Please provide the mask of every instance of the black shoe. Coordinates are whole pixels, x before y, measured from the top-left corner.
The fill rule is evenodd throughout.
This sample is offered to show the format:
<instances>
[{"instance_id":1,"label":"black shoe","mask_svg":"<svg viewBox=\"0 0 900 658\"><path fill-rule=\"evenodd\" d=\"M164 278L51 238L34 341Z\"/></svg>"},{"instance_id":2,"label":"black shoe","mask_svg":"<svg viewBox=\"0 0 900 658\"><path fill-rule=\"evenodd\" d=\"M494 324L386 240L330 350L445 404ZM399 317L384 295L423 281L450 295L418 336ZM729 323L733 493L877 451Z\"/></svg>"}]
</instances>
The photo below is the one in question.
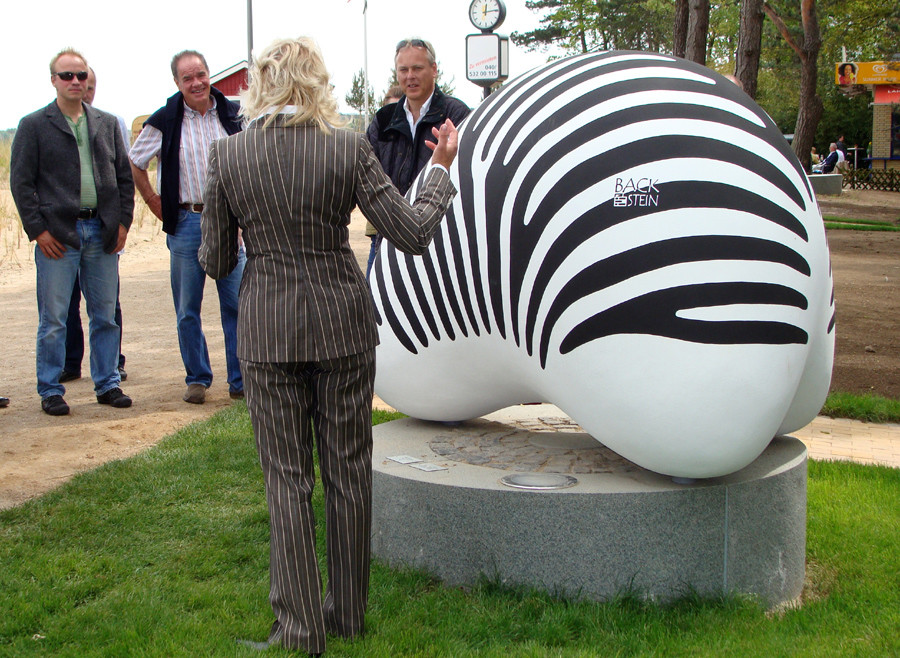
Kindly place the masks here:
<instances>
[{"instance_id":1,"label":"black shoe","mask_svg":"<svg viewBox=\"0 0 900 658\"><path fill-rule=\"evenodd\" d=\"M120 376L120 381L124 382L125 381L127 380L127 373L124 368L120 366L119 368L118 366L118 372Z\"/></svg>"},{"instance_id":2,"label":"black shoe","mask_svg":"<svg viewBox=\"0 0 900 658\"><path fill-rule=\"evenodd\" d=\"M59 378L59 383L64 383L80 379L82 375L80 372L75 372L69 371L64 369L61 374Z\"/></svg>"},{"instance_id":3,"label":"black shoe","mask_svg":"<svg viewBox=\"0 0 900 658\"><path fill-rule=\"evenodd\" d=\"M49 415L56 416L68 415L71 410L61 395L53 395L42 399L41 404L42 410Z\"/></svg>"},{"instance_id":4,"label":"black shoe","mask_svg":"<svg viewBox=\"0 0 900 658\"><path fill-rule=\"evenodd\" d=\"M97 396L97 402L100 404L107 404L117 408L126 408L132 406L132 399L123 393L121 389L117 387L109 390L102 394Z\"/></svg>"},{"instance_id":5,"label":"black shoe","mask_svg":"<svg viewBox=\"0 0 900 658\"><path fill-rule=\"evenodd\" d=\"M236 390L229 390L229 398L236 400L244 399L245 395L243 390L238 391Z\"/></svg>"},{"instance_id":6,"label":"black shoe","mask_svg":"<svg viewBox=\"0 0 900 658\"><path fill-rule=\"evenodd\" d=\"M9 398L0 396L0 408L4 408L8 406L10 402Z\"/></svg>"}]
</instances>

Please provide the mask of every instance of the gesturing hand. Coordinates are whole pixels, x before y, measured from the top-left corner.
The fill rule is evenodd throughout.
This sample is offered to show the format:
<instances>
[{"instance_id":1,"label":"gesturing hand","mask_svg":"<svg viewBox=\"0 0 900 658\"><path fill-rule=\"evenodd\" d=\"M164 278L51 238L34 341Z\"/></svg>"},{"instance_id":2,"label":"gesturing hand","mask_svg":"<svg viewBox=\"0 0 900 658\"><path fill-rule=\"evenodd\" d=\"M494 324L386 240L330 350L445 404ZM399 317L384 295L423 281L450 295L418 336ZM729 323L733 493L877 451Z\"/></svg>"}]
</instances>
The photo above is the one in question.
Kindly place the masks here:
<instances>
[{"instance_id":1,"label":"gesturing hand","mask_svg":"<svg viewBox=\"0 0 900 658\"><path fill-rule=\"evenodd\" d=\"M457 153L458 147L458 132L452 121L448 118L440 127L432 127L432 133L437 139L437 143L426 142L427 146L433 150L432 163L444 166L448 171Z\"/></svg>"}]
</instances>

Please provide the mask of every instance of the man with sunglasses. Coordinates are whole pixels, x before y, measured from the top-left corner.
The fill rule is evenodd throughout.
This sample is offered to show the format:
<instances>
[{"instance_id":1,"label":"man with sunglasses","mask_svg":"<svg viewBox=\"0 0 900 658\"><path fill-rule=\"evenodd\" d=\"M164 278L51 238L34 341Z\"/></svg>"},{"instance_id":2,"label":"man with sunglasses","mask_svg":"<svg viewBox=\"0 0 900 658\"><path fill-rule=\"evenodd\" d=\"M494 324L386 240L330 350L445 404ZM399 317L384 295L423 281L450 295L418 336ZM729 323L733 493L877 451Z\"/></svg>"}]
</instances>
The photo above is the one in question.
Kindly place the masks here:
<instances>
[{"instance_id":1,"label":"man with sunglasses","mask_svg":"<svg viewBox=\"0 0 900 658\"><path fill-rule=\"evenodd\" d=\"M162 220L170 255L170 275L181 355L185 369L187 387L182 399L191 404L203 404L213 377L209 355L200 315L206 276L198 260L201 237L200 226L209 150L212 141L240 132L242 128L237 116L238 106L210 85L208 64L201 53L189 50L174 55L171 69L178 92L169 98L166 104L149 117L129 153L136 187L152 212ZM230 398L244 398L243 381L237 356L237 328L238 294L246 257L241 247L237 266L229 275L216 281L222 327L225 339L226 367ZM158 158L159 194L151 186L147 170L153 158Z\"/></svg>"},{"instance_id":2,"label":"man with sunglasses","mask_svg":"<svg viewBox=\"0 0 900 658\"><path fill-rule=\"evenodd\" d=\"M76 276L69 308L66 326L66 353L64 369L59 381L63 383L76 380L81 378L81 367L84 354L84 335L80 310L82 294L79 280ZM120 303L117 295L114 319L120 330L118 369L121 381L127 380L127 374L124 368L125 362L125 356L121 353L123 324ZM92 106L96 90L96 76L93 68L89 67L85 91L83 98L84 103ZM117 120L126 148L130 147L131 135L123 117L113 114Z\"/></svg>"},{"instance_id":3,"label":"man with sunglasses","mask_svg":"<svg viewBox=\"0 0 900 658\"><path fill-rule=\"evenodd\" d=\"M395 51L395 67L396 77L403 95L400 100L380 108L367 130L367 136L385 172L401 193L405 195L418 174L430 160L432 152L426 145L426 138L431 141L432 127L440 127L448 118L458 127L471 109L458 99L445 95L436 85L438 74L435 52L430 43L418 38L408 38L398 42Z\"/></svg>"},{"instance_id":4,"label":"man with sunglasses","mask_svg":"<svg viewBox=\"0 0 900 658\"><path fill-rule=\"evenodd\" d=\"M133 400L122 392L117 366L120 331L114 320L118 283L118 253L124 246L133 216L134 188L124 142L115 117L83 103L89 70L83 55L68 48L53 58L50 63L51 81L58 95L53 103L21 119L13 141L10 164L10 186L25 232L37 244L35 252L39 320L36 355L38 388L42 409L50 415L66 415L71 410L63 397L66 388L59 382L65 361L66 317L76 275L80 278L90 320L91 374L98 403L120 408L130 407Z\"/></svg>"}]
</instances>

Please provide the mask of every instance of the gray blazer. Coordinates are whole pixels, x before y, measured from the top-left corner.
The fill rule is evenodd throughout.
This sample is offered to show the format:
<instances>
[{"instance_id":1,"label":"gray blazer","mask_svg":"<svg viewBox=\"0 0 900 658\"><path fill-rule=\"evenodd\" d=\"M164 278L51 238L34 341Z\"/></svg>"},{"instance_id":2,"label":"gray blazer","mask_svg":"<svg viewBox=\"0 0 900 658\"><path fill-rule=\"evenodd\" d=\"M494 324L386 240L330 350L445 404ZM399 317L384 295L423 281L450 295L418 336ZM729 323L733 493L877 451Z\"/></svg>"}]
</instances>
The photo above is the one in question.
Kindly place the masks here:
<instances>
[{"instance_id":1,"label":"gray blazer","mask_svg":"<svg viewBox=\"0 0 900 658\"><path fill-rule=\"evenodd\" d=\"M76 223L80 205L81 174L77 141L55 100L44 108L24 117L20 122L13 141L10 164L10 188L26 233L31 241L47 229L59 242L76 249L80 249L80 240L76 231ZM105 250L111 254L115 249L120 224L128 229L132 222L134 203L134 188L126 147L115 116L84 104L93 158L94 179L98 198L98 215L102 223Z\"/></svg>"},{"instance_id":2,"label":"gray blazer","mask_svg":"<svg viewBox=\"0 0 900 658\"><path fill-rule=\"evenodd\" d=\"M320 361L359 353L377 346L378 339L371 293L348 242L350 215L356 204L384 237L406 253L420 254L427 248L456 191L445 170L433 168L413 206L401 196L384 173L365 135L340 129L327 136L312 125L287 127L280 116L273 125L263 130L258 120L241 133L212 143L204 197L200 262L209 275L219 279L231 271L238 260L238 227L242 228L247 257L239 298L237 355L242 359L257 362L293 362Z\"/></svg>"}]
</instances>

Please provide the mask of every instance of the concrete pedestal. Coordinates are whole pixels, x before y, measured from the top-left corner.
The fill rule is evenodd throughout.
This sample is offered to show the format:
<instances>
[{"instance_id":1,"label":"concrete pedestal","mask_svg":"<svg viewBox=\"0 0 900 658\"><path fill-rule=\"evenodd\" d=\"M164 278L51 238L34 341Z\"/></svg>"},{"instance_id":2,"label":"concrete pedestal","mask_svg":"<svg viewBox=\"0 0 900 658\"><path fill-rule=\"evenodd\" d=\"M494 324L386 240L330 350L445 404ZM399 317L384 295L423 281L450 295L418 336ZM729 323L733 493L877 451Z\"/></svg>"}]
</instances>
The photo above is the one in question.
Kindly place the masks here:
<instances>
[{"instance_id":1,"label":"concrete pedestal","mask_svg":"<svg viewBox=\"0 0 900 658\"><path fill-rule=\"evenodd\" d=\"M826 195L841 195L843 186L843 175L840 173L834 173L830 174L810 174L809 179L812 187L815 194Z\"/></svg>"},{"instance_id":2,"label":"concrete pedestal","mask_svg":"<svg viewBox=\"0 0 900 658\"><path fill-rule=\"evenodd\" d=\"M681 483L631 464L592 439L553 405L516 406L479 419L452 425L405 419L374 427L373 555L384 563L422 568L450 585L475 584L483 575L510 585L534 587L565 596L604 599L628 589L650 598L668 600L692 590L706 595L735 592L756 595L769 607L798 597L805 574L806 447L791 437L777 437L753 464L727 477ZM574 476L578 483L565 489L535 491L512 488L501 483L501 478L518 473ZM401 463L406 457L422 460L414 465Z\"/></svg>"}]
</instances>

